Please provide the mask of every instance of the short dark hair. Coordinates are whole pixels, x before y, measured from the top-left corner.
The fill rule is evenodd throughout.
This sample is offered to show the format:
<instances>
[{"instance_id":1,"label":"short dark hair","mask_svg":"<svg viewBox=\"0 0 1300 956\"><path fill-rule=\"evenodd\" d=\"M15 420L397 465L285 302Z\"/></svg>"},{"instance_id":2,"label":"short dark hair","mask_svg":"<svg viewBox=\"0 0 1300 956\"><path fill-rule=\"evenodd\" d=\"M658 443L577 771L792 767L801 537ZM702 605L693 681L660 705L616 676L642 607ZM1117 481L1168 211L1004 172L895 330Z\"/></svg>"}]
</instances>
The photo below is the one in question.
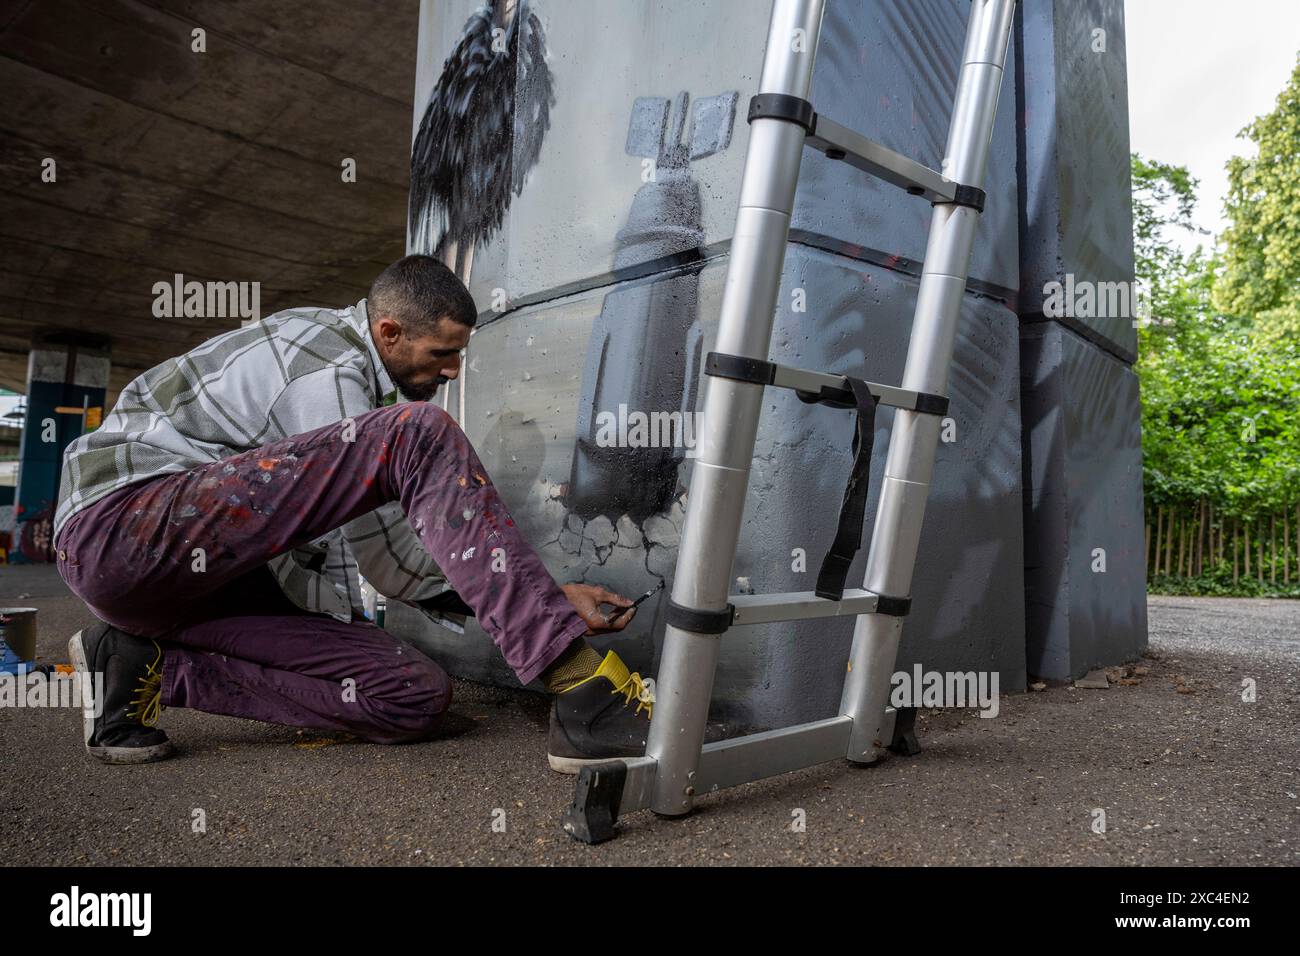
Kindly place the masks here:
<instances>
[{"instance_id":1,"label":"short dark hair","mask_svg":"<svg viewBox=\"0 0 1300 956\"><path fill-rule=\"evenodd\" d=\"M367 306L372 319L387 313L416 334L425 334L435 331L438 321L445 318L468 327L475 326L478 313L476 306L467 288L447 266L430 255L408 255L388 266L373 282L370 288Z\"/></svg>"}]
</instances>

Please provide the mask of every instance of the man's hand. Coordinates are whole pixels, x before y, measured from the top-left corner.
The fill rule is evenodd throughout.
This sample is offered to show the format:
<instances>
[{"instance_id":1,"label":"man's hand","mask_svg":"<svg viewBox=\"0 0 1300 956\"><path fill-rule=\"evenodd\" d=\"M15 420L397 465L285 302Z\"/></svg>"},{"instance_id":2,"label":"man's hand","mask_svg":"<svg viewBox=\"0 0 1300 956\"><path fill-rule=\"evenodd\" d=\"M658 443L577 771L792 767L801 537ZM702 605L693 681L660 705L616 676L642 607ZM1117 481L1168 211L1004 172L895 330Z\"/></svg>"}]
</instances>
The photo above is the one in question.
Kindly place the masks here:
<instances>
[{"instance_id":1,"label":"man's hand","mask_svg":"<svg viewBox=\"0 0 1300 956\"><path fill-rule=\"evenodd\" d=\"M581 618L588 624L589 634L600 634L623 630L635 615L635 611L616 617L618 610L611 611L608 615L600 609L599 604L608 604L620 609L631 607L634 601L599 586L576 583L561 585L562 590Z\"/></svg>"}]
</instances>

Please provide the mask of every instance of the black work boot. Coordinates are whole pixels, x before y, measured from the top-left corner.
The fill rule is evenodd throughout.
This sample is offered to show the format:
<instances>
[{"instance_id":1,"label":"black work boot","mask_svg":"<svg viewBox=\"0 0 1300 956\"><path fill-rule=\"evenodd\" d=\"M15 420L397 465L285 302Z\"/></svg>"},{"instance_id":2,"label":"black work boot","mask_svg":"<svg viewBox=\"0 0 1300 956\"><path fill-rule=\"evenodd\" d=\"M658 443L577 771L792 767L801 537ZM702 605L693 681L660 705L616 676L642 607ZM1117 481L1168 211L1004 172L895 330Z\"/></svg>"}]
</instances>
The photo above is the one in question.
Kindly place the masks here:
<instances>
[{"instance_id":1,"label":"black work boot","mask_svg":"<svg viewBox=\"0 0 1300 956\"><path fill-rule=\"evenodd\" d=\"M610 651L593 675L554 697L551 710L548 740L548 760L551 768L559 773L576 774L584 766L622 757L638 757L644 754L653 706L653 682L644 680L636 673L631 673L616 653Z\"/></svg>"},{"instance_id":2,"label":"black work boot","mask_svg":"<svg viewBox=\"0 0 1300 956\"><path fill-rule=\"evenodd\" d=\"M127 634L107 624L100 623L75 634L68 643L71 663L90 683L92 704L83 708L84 743L89 754L105 764L132 764L159 761L173 754L175 748L165 734L154 726L161 711L162 650L155 641ZM102 700L94 677L102 673Z\"/></svg>"}]
</instances>

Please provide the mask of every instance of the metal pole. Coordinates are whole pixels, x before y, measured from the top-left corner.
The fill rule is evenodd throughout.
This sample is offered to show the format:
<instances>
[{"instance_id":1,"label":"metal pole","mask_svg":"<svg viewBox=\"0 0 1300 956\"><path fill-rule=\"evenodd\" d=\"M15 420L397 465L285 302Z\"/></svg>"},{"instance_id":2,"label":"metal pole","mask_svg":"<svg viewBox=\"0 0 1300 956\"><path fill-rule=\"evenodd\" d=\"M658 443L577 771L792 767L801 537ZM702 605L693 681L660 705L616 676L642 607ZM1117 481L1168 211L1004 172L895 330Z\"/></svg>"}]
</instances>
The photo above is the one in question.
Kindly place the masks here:
<instances>
[{"instance_id":1,"label":"metal pole","mask_svg":"<svg viewBox=\"0 0 1300 956\"><path fill-rule=\"evenodd\" d=\"M723 610L726 606L764 390L762 386L718 377L706 377L703 415L672 595L675 604L702 610ZM768 352L797 180L806 136L804 128L783 120L756 118L751 127L715 349L766 360ZM646 754L658 762L651 810L675 817L690 812L715 673L720 635L694 633L669 625L666 629ZM759 91L808 98L824 0L774 0Z\"/></svg>"},{"instance_id":2,"label":"metal pole","mask_svg":"<svg viewBox=\"0 0 1300 956\"><path fill-rule=\"evenodd\" d=\"M939 417L899 409L895 416L864 583L867 590L892 596L908 596L941 425ZM941 204L934 206L902 387L944 395L979 213L966 205ZM1016 0L973 0L942 173L959 184L982 188ZM846 756L854 762L873 763L889 744L893 720L885 713L904 619L874 613L858 617L840 711L854 720Z\"/></svg>"}]
</instances>

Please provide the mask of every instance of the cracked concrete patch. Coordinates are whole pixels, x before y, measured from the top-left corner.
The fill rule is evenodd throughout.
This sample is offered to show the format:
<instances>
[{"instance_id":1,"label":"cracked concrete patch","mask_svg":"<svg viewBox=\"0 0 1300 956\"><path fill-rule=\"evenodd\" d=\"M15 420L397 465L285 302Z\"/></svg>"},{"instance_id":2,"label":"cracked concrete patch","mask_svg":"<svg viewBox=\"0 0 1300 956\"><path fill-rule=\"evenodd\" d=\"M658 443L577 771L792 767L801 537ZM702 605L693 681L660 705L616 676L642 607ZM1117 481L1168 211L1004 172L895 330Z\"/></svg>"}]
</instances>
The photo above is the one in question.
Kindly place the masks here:
<instances>
[{"instance_id":1,"label":"cracked concrete patch","mask_svg":"<svg viewBox=\"0 0 1300 956\"><path fill-rule=\"evenodd\" d=\"M641 548L645 546L644 537L640 529L633 521L630 516L625 514L619 520L616 528L617 536L617 543L618 547L635 548Z\"/></svg>"},{"instance_id":2,"label":"cracked concrete patch","mask_svg":"<svg viewBox=\"0 0 1300 956\"><path fill-rule=\"evenodd\" d=\"M584 536L590 539L597 548L604 548L612 545L618 540L619 535L610 519L604 515L599 515L588 522L583 532Z\"/></svg>"},{"instance_id":3,"label":"cracked concrete patch","mask_svg":"<svg viewBox=\"0 0 1300 956\"><path fill-rule=\"evenodd\" d=\"M670 508L667 516L669 521L680 531L683 525L685 514L685 493L675 499Z\"/></svg>"},{"instance_id":4,"label":"cracked concrete patch","mask_svg":"<svg viewBox=\"0 0 1300 956\"><path fill-rule=\"evenodd\" d=\"M581 549L583 540L580 535L566 528L559 535L558 542L564 551L571 554L578 554Z\"/></svg>"},{"instance_id":5,"label":"cracked concrete patch","mask_svg":"<svg viewBox=\"0 0 1300 956\"><path fill-rule=\"evenodd\" d=\"M660 516L653 516L646 519L642 526L646 538L653 546L657 545L666 548L676 549L680 541L680 532L668 519Z\"/></svg>"},{"instance_id":6,"label":"cracked concrete patch","mask_svg":"<svg viewBox=\"0 0 1300 956\"><path fill-rule=\"evenodd\" d=\"M671 575L675 567L677 557L675 548L671 549L658 544L652 544L647 551L646 566L649 573L657 577L665 578Z\"/></svg>"}]
</instances>

